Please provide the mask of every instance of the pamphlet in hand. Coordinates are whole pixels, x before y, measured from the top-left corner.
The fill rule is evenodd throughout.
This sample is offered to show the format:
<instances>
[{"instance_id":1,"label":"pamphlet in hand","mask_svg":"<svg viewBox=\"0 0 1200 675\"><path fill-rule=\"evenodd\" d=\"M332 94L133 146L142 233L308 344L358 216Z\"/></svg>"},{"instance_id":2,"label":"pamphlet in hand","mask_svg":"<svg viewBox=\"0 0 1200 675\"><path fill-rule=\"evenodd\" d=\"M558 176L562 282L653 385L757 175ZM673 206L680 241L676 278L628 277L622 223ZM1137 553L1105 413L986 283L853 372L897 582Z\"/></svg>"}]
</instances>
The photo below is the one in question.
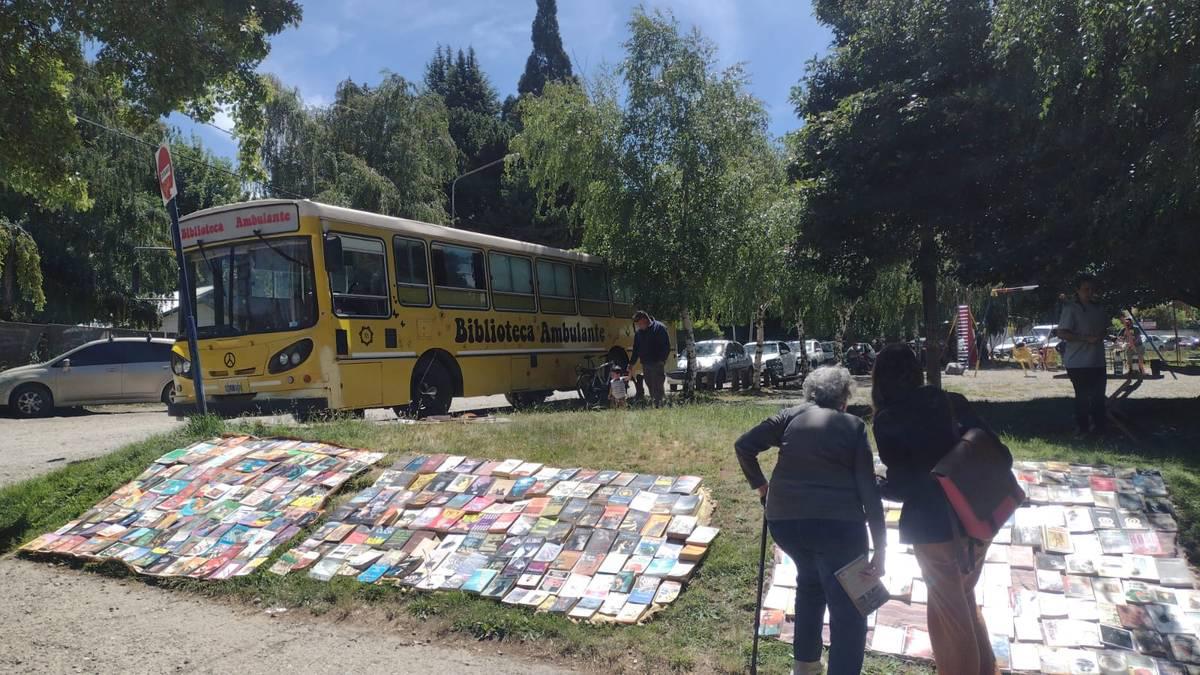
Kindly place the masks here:
<instances>
[{"instance_id":1,"label":"pamphlet in hand","mask_svg":"<svg viewBox=\"0 0 1200 675\"><path fill-rule=\"evenodd\" d=\"M890 599L890 594L879 578L866 572L869 562L868 558L864 555L857 558L836 572L836 577L860 613L865 617L878 609Z\"/></svg>"}]
</instances>

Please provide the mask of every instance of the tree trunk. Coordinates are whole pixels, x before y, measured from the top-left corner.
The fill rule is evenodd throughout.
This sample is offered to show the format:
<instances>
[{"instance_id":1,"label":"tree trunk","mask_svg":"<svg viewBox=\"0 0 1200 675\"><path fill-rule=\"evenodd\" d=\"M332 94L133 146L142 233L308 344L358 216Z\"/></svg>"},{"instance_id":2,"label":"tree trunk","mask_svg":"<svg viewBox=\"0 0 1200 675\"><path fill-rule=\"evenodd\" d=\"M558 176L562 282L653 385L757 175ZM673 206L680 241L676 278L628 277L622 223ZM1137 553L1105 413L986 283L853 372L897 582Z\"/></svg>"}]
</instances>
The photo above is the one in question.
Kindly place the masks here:
<instances>
[{"instance_id":1,"label":"tree trunk","mask_svg":"<svg viewBox=\"0 0 1200 675\"><path fill-rule=\"evenodd\" d=\"M931 234L927 234L923 239L917 262L922 291L922 298L926 360L925 364L926 384L940 388L941 382L942 329L939 320L937 289L938 254L936 243Z\"/></svg>"},{"instance_id":2,"label":"tree trunk","mask_svg":"<svg viewBox=\"0 0 1200 675\"><path fill-rule=\"evenodd\" d=\"M756 349L754 367L754 380L752 384L753 389L757 391L761 390L762 380L763 361L762 357L764 337L764 324L765 306L760 305L755 311L754 322L756 334Z\"/></svg>"},{"instance_id":3,"label":"tree trunk","mask_svg":"<svg viewBox=\"0 0 1200 675\"><path fill-rule=\"evenodd\" d=\"M848 327L849 321L856 307L860 300L856 299L848 302L844 305L839 315L835 335L835 348L839 352L835 355L838 363L844 363L844 334Z\"/></svg>"},{"instance_id":4,"label":"tree trunk","mask_svg":"<svg viewBox=\"0 0 1200 675\"><path fill-rule=\"evenodd\" d=\"M811 369L810 359L807 354L806 347L805 326L803 318L803 313L799 310L796 311L796 327L799 345L800 345L801 371L806 378Z\"/></svg>"},{"instance_id":5,"label":"tree trunk","mask_svg":"<svg viewBox=\"0 0 1200 675\"><path fill-rule=\"evenodd\" d=\"M681 312L681 318L684 330L686 360L687 364L683 387L683 398L690 401L694 398L696 367L696 360L694 330L692 319L689 310L685 308Z\"/></svg>"}]
</instances>

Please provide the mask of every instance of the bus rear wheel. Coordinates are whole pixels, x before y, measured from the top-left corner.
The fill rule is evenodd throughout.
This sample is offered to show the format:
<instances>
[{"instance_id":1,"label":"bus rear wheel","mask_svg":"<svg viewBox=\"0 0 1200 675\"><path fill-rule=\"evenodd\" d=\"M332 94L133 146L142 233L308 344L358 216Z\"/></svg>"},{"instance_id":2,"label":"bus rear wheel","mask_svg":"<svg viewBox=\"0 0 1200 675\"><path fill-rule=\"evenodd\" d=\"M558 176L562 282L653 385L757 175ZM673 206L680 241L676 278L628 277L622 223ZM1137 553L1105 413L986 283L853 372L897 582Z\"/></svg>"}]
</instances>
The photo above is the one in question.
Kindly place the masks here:
<instances>
[{"instance_id":1,"label":"bus rear wheel","mask_svg":"<svg viewBox=\"0 0 1200 675\"><path fill-rule=\"evenodd\" d=\"M448 414L453 396L453 380L449 372L436 360L430 360L426 366L419 365L413 375L409 416L416 418Z\"/></svg>"}]
</instances>

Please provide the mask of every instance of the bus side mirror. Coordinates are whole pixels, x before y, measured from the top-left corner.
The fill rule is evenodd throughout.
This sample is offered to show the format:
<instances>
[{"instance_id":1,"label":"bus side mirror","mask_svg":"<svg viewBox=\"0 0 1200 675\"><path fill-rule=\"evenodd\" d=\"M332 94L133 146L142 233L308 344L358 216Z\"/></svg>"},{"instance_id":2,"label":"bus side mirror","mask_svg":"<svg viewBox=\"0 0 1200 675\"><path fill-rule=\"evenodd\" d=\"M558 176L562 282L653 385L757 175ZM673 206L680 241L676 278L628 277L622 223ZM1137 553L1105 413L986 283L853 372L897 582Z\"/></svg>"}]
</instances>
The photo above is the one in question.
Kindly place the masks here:
<instances>
[{"instance_id":1,"label":"bus side mirror","mask_svg":"<svg viewBox=\"0 0 1200 675\"><path fill-rule=\"evenodd\" d=\"M323 239L324 247L324 256L326 269L331 273L338 273L342 271L343 267L343 254L342 243L340 237L327 235Z\"/></svg>"}]
</instances>

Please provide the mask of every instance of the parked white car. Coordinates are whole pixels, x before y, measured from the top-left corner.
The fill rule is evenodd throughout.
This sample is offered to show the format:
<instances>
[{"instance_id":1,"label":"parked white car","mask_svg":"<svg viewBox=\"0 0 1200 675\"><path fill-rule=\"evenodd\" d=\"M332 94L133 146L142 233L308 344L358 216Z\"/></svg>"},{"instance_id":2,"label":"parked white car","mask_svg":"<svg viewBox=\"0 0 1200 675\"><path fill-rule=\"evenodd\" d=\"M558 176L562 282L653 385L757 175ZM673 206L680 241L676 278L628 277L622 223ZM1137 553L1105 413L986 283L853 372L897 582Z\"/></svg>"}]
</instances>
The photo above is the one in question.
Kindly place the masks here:
<instances>
[{"instance_id":1,"label":"parked white car","mask_svg":"<svg viewBox=\"0 0 1200 675\"><path fill-rule=\"evenodd\" d=\"M171 348L175 341L169 339L116 338L86 343L44 363L23 366L0 372L0 402L7 403L10 413L22 417L39 417L51 414L56 407L119 403L172 402L175 393L170 363Z\"/></svg>"},{"instance_id":2,"label":"parked white car","mask_svg":"<svg viewBox=\"0 0 1200 675\"><path fill-rule=\"evenodd\" d=\"M797 355L785 342L777 341L764 341L762 345L762 353L764 380L772 383L796 376L801 370ZM753 367L758 346L757 342L753 342L745 346L752 366Z\"/></svg>"},{"instance_id":3,"label":"parked white car","mask_svg":"<svg viewBox=\"0 0 1200 675\"><path fill-rule=\"evenodd\" d=\"M726 340L708 340L695 343L696 355L696 374L699 384L711 384L716 389L720 389L725 382L748 381L747 374L752 370L753 362L747 353L747 349L740 343ZM687 367L686 354L680 354L677 359L676 366L667 372L667 382L674 390L683 383Z\"/></svg>"},{"instance_id":4,"label":"parked white car","mask_svg":"<svg viewBox=\"0 0 1200 675\"><path fill-rule=\"evenodd\" d=\"M806 340L804 345L805 347L805 354L809 361L811 370L817 368L824 364L826 359L824 353L821 343L816 340ZM787 344L798 360L800 357L800 341L789 341Z\"/></svg>"}]
</instances>

